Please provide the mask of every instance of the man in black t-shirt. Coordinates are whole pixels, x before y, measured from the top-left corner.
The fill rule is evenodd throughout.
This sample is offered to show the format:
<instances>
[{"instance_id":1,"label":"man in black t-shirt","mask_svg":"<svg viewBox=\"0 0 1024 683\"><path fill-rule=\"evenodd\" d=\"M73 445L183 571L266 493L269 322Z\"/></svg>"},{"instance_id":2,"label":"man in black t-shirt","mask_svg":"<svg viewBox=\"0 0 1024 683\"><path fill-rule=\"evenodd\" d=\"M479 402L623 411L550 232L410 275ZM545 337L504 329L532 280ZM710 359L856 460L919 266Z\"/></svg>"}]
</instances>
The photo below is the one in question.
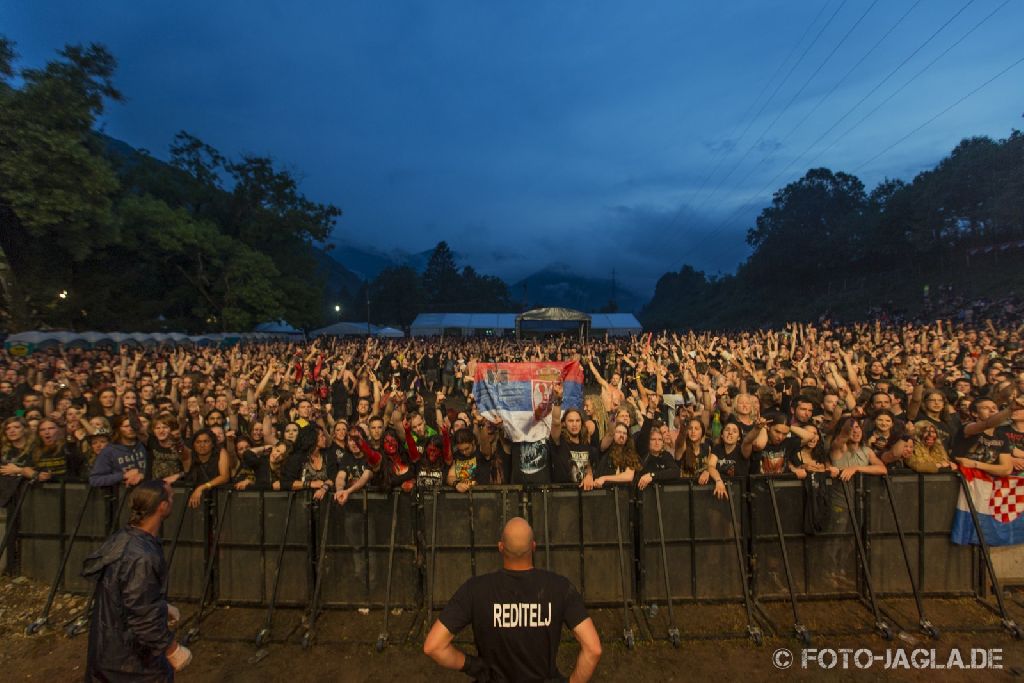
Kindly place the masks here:
<instances>
[{"instance_id":1,"label":"man in black t-shirt","mask_svg":"<svg viewBox=\"0 0 1024 683\"><path fill-rule=\"evenodd\" d=\"M592 621L587 614L581 596L565 577L533 567L533 553L536 547L532 530L526 520L517 517L510 520L504 529L498 548L503 557L503 570L471 578L459 588L431 629L424 644L424 652L443 667L464 672L478 681L531 681L564 680L557 668L556 662L563 624L571 630L581 646L573 676L573 681L588 681L593 674L601 655L600 640ZM455 634L472 624L478 656L467 655L452 645Z\"/></svg>"}]
</instances>

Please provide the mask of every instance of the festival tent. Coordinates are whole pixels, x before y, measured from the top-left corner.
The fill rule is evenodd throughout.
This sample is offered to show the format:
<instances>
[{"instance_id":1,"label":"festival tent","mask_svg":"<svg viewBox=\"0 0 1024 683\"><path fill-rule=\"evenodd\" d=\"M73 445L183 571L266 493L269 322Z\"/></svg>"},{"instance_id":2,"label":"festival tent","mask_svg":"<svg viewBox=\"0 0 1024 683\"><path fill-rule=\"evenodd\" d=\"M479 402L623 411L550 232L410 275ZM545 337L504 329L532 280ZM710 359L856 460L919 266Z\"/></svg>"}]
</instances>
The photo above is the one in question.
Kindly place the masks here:
<instances>
[{"instance_id":1,"label":"festival tent","mask_svg":"<svg viewBox=\"0 0 1024 683\"><path fill-rule=\"evenodd\" d=\"M375 336L386 338L404 338L405 334L402 330L392 327L381 327L374 332Z\"/></svg>"},{"instance_id":2,"label":"festival tent","mask_svg":"<svg viewBox=\"0 0 1024 683\"><path fill-rule=\"evenodd\" d=\"M533 310L518 316L513 313L424 313L419 315L411 325L411 336L416 337L439 336L473 336L477 335L500 336L513 334L517 328L517 317L529 320L523 331L530 332L542 328L548 332L570 331L578 332L581 323L590 320L586 328L591 336L602 336L607 333L612 336L628 336L642 333L642 326L632 313L583 313L569 309L547 308Z\"/></svg>"},{"instance_id":3,"label":"festival tent","mask_svg":"<svg viewBox=\"0 0 1024 683\"><path fill-rule=\"evenodd\" d=\"M10 335L4 341L5 347L9 349L16 347L24 350L41 349L59 344L68 347L80 346L84 347L132 345L138 346L171 345L230 345L240 342L294 339L294 335L274 332L232 333L216 333L197 335L186 335L182 333L143 333L101 332L92 331L78 332L52 330L22 332Z\"/></svg>"},{"instance_id":4,"label":"festival tent","mask_svg":"<svg viewBox=\"0 0 1024 683\"><path fill-rule=\"evenodd\" d=\"M592 317L585 313L567 308L548 307L535 309L519 314L515 321L517 338L525 334L538 334L566 332L577 333L581 339L585 337L591 324Z\"/></svg>"},{"instance_id":5,"label":"festival tent","mask_svg":"<svg viewBox=\"0 0 1024 683\"><path fill-rule=\"evenodd\" d=\"M262 322L255 326L253 333L266 333L286 336L288 335L303 336L303 332L295 328L284 320Z\"/></svg>"},{"instance_id":6,"label":"festival tent","mask_svg":"<svg viewBox=\"0 0 1024 683\"><path fill-rule=\"evenodd\" d=\"M338 322L313 331L308 335L312 338L323 336L336 336L340 337L351 336L366 336L369 334L376 334L380 328L363 322Z\"/></svg>"},{"instance_id":7,"label":"festival tent","mask_svg":"<svg viewBox=\"0 0 1024 683\"><path fill-rule=\"evenodd\" d=\"M635 316L629 313L592 313L591 317L590 334L595 337L606 333L612 336L624 336L637 335L642 332L642 326Z\"/></svg>"},{"instance_id":8,"label":"festival tent","mask_svg":"<svg viewBox=\"0 0 1024 683\"><path fill-rule=\"evenodd\" d=\"M418 315L411 326L411 335L415 337L452 335L465 336L472 336L480 334L498 336L514 331L516 314L512 313L426 313Z\"/></svg>"}]
</instances>

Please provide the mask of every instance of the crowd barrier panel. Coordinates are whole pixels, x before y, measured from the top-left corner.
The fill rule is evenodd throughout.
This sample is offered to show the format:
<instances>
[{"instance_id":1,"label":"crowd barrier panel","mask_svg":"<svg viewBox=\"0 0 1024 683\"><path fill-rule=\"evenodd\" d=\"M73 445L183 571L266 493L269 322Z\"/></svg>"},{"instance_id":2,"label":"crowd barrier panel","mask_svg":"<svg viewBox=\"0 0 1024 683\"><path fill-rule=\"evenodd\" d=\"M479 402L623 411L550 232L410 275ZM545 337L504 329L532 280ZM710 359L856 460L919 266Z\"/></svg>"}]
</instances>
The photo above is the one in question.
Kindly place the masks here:
<instances>
[{"instance_id":1,"label":"crowd barrier panel","mask_svg":"<svg viewBox=\"0 0 1024 683\"><path fill-rule=\"evenodd\" d=\"M621 572L626 572L627 602L634 602L634 556L629 514L631 504L629 487L615 486L586 492L574 486L553 485L528 490L528 520L532 523L538 548L534 563L569 578L581 593L587 606L621 606L623 602ZM616 523L618 523L626 556L621 559L621 571ZM617 521L614 496L618 498L620 514ZM495 560L501 560L494 551ZM545 557L550 552L550 560Z\"/></svg>"},{"instance_id":2,"label":"crowd barrier panel","mask_svg":"<svg viewBox=\"0 0 1024 683\"><path fill-rule=\"evenodd\" d=\"M168 570L168 598L172 600L199 600L203 584L204 572L209 556L209 536L212 524L210 520L211 510L211 496L205 496L203 504L197 508L188 507L189 489L175 487L170 515L164 523L161 537L165 556L170 562ZM172 558L170 554L172 546L174 553ZM176 542L173 536L178 531Z\"/></svg>"},{"instance_id":3,"label":"crowd barrier panel","mask_svg":"<svg viewBox=\"0 0 1024 683\"><path fill-rule=\"evenodd\" d=\"M634 497L627 486L585 492L576 487L552 485L533 488L479 486L465 494L449 489L409 493L362 491L341 508L334 506L328 541L323 601L325 606L382 606L385 599L392 510L397 510L390 604L403 607L441 607L467 578L500 568L496 544L506 520L520 514L532 522L537 542L536 565L569 577L590 607L664 602L667 598L652 488ZM712 488L685 481L660 486L672 601L743 599L727 504L747 519L745 544L753 594L763 600L789 597L765 477L754 476L744 506L738 481L730 503L713 498ZM915 576L925 595L978 595L978 550L951 544L948 537L959 490L956 475L899 473L889 477ZM289 496L287 492L233 492L216 559L215 592L219 603L244 605L268 604ZM834 481L832 529L817 535L805 535L802 482L785 476L773 478L798 597L858 597L865 592L844 500ZM43 582L52 582L89 486L71 482L33 484L20 516L17 540L20 573ZM206 495L199 509L187 508L188 490L176 488L172 513L164 525L165 554L175 545L168 590L171 600L199 600L213 536L215 515L227 491ZM881 479L862 475L853 482L856 513L861 522L876 593L909 595L910 585ZM309 508L310 491L292 496L292 518L282 561L278 605L307 606L312 588L312 564L316 554L316 521ZM96 489L86 510L60 589L84 594L90 587L79 575L82 562L128 514L104 489ZM627 591L623 601L622 571L626 574ZM180 520L181 530L176 542L172 535ZM619 557L620 533L625 557ZM436 534L431 526L437 509Z\"/></svg>"},{"instance_id":4,"label":"crowd barrier panel","mask_svg":"<svg viewBox=\"0 0 1024 683\"><path fill-rule=\"evenodd\" d=\"M225 515L217 559L216 594L219 602L236 605L266 605L269 601L287 514L290 500L292 514L280 564L281 577L278 590L277 605L300 606L306 604L310 590L307 584L309 555L308 524L308 495L289 496L289 492L267 491L234 491L230 508ZM195 596L201 591L202 567L201 558L197 556L188 564L195 584ZM225 503L226 491L219 491L216 502L218 507ZM184 568L175 561L172 573Z\"/></svg>"},{"instance_id":5,"label":"crowd barrier panel","mask_svg":"<svg viewBox=\"0 0 1024 683\"><path fill-rule=\"evenodd\" d=\"M954 473L917 474L910 471L891 474L889 480L907 546L907 551L919 590L925 595L975 595L978 590L978 552L976 547L956 545L950 542L950 534L960 489L958 475ZM862 483L865 500L864 531L871 561L871 574L878 594L910 594L911 587L884 486L879 478L865 476Z\"/></svg>"},{"instance_id":6,"label":"crowd barrier panel","mask_svg":"<svg viewBox=\"0 0 1024 683\"><path fill-rule=\"evenodd\" d=\"M655 485L660 488L662 515L671 595L667 596L654 486L637 493L635 515L637 528L639 569L638 594L640 603L665 603L668 596L674 601L721 600L743 600L742 581L747 581L738 564L728 505L733 506L739 519L742 508L742 487L734 485L734 496L728 500L719 500L713 496L713 486L702 486L691 480Z\"/></svg>"},{"instance_id":7,"label":"crowd barrier panel","mask_svg":"<svg viewBox=\"0 0 1024 683\"><path fill-rule=\"evenodd\" d=\"M500 569L501 561L496 545L505 524L509 519L520 514L520 487L478 486L465 493L442 489L422 493L423 499L422 514L426 555L426 599L432 608L443 606L459 586L470 577Z\"/></svg>"},{"instance_id":8,"label":"crowd barrier panel","mask_svg":"<svg viewBox=\"0 0 1024 683\"><path fill-rule=\"evenodd\" d=\"M797 597L838 598L856 597L862 594L861 575L852 529L840 481L827 480L831 504L831 523L828 530L811 536L804 531L804 483L789 475L775 475L770 478L775 491ZM767 480L768 476L754 475L750 477L748 492L753 596L758 599L781 599L789 596Z\"/></svg>"},{"instance_id":9,"label":"crowd barrier panel","mask_svg":"<svg viewBox=\"0 0 1024 683\"><path fill-rule=\"evenodd\" d=\"M413 495L396 490L389 492L371 492L364 489L350 498L342 508L332 504L332 519L328 530L322 603L324 607L383 607L386 597L388 577L388 560L392 514L396 512L394 560L392 566L390 606L407 608L416 607L420 596L419 577L416 566L417 549L415 535Z\"/></svg>"}]
</instances>

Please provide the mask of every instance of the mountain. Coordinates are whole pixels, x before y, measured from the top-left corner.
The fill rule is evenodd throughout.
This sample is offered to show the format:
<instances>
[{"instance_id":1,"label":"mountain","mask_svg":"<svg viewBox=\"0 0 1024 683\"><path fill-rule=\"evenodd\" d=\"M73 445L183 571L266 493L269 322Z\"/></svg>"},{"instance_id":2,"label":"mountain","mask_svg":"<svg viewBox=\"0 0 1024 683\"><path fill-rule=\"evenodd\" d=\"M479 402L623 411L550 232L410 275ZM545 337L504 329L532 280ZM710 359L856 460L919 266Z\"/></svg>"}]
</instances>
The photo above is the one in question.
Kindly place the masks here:
<instances>
[{"instance_id":1,"label":"mountain","mask_svg":"<svg viewBox=\"0 0 1024 683\"><path fill-rule=\"evenodd\" d=\"M641 308L645 302L642 297L616 283L612 279L594 278L572 273L566 264L553 263L510 286L510 291L513 301L526 302L528 308L548 306L566 307L586 312L598 312L604 309L612 298L614 288L617 312L635 312Z\"/></svg>"},{"instance_id":2,"label":"mountain","mask_svg":"<svg viewBox=\"0 0 1024 683\"><path fill-rule=\"evenodd\" d=\"M331 301L341 293L347 292L349 296L353 296L362 285L363 281L358 275L347 268L338 260L334 256L334 249L329 250L315 247L313 254L317 264L317 271L325 280L325 300L333 306Z\"/></svg>"},{"instance_id":3,"label":"mountain","mask_svg":"<svg viewBox=\"0 0 1024 683\"><path fill-rule=\"evenodd\" d=\"M362 279L371 280L388 267L408 266L422 274L434 249L411 253L398 249L386 251L335 240L333 248L329 252L332 258ZM464 256L454 253L457 265L461 268L465 263Z\"/></svg>"}]
</instances>

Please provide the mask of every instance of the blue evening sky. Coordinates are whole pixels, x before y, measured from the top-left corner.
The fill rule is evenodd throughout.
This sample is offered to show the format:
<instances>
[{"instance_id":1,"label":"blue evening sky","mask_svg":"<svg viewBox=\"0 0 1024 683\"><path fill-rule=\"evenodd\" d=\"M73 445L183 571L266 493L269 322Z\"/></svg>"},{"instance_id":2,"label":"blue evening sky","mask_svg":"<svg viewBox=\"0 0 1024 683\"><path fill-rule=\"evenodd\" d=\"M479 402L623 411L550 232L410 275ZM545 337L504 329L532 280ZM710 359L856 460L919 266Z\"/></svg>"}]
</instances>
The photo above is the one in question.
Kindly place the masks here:
<instances>
[{"instance_id":1,"label":"blue evening sky","mask_svg":"<svg viewBox=\"0 0 1024 683\"><path fill-rule=\"evenodd\" d=\"M869 188L885 177L908 178L935 163L964 136L1004 137L1022 122L1024 2L1017 0L860 0L689 2L552 2L506 3L464 0L355 2L94 2L41 0L0 5L0 32L17 42L21 65L40 65L66 42L104 42L120 61L116 81L128 99L111 107L104 124L107 133L164 158L175 131L186 129L227 154L266 153L300 174L306 195L343 208L335 239L388 250L422 251L444 238L480 270L514 280L554 261L593 276L616 270L621 280L648 296L658 275L687 263L712 272L730 272L747 254L742 236L773 191L817 165L856 173ZM892 145L1014 63L1011 69L898 144Z\"/></svg>"}]
</instances>

